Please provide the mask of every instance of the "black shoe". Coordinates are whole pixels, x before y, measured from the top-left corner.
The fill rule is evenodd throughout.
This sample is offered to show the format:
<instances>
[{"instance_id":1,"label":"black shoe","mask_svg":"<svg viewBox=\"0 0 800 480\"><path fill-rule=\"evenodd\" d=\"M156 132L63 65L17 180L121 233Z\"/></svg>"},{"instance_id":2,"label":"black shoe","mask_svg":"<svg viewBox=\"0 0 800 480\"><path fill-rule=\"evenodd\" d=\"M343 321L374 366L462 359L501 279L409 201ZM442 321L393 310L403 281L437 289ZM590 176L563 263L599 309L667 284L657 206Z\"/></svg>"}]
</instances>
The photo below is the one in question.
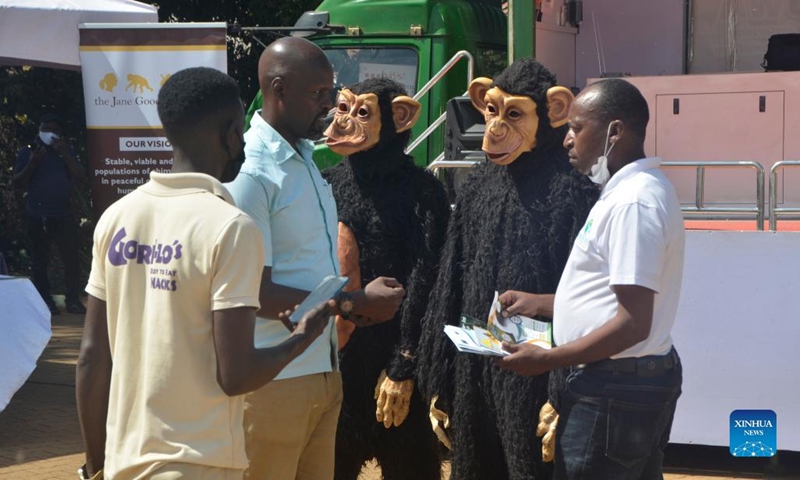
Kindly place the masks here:
<instances>
[{"instance_id":1,"label":"black shoe","mask_svg":"<svg viewBox=\"0 0 800 480\"><path fill-rule=\"evenodd\" d=\"M68 313L73 314L85 314L86 310L84 306L79 302L74 302L76 303L68 303L66 306Z\"/></svg>"},{"instance_id":2,"label":"black shoe","mask_svg":"<svg viewBox=\"0 0 800 480\"><path fill-rule=\"evenodd\" d=\"M61 314L61 312L58 308L55 303L48 303L47 305L49 309L52 316L56 316Z\"/></svg>"}]
</instances>

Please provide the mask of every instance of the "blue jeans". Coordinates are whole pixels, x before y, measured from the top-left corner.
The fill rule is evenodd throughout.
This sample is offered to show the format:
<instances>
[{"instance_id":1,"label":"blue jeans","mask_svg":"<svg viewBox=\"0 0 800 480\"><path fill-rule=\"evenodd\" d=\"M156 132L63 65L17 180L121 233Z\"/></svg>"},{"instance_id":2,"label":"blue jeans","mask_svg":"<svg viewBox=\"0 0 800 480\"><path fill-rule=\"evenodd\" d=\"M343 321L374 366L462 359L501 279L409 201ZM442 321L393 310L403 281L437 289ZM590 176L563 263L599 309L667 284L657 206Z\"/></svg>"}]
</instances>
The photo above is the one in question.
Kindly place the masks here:
<instances>
[{"instance_id":1,"label":"blue jeans","mask_svg":"<svg viewBox=\"0 0 800 480\"><path fill-rule=\"evenodd\" d=\"M562 395L560 416L557 428L554 480L592 480L663 479L662 466L665 448L668 442L677 400L681 393L682 367L679 363L655 376L639 376L634 373L618 373L588 369L574 370L568 378L565 390Z\"/></svg>"}]
</instances>

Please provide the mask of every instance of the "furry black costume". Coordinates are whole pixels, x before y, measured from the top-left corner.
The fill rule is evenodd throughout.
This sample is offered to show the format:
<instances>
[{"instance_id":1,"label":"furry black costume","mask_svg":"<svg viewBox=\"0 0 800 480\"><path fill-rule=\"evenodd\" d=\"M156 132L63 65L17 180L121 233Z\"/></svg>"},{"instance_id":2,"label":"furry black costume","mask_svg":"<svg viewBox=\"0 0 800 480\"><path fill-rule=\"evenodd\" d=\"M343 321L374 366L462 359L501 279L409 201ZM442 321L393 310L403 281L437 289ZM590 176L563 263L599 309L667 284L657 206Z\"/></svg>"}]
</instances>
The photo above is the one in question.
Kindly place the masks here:
<instances>
[{"instance_id":1,"label":"furry black costume","mask_svg":"<svg viewBox=\"0 0 800 480\"><path fill-rule=\"evenodd\" d=\"M452 478L460 480L542 479L550 476L550 467L542 461L541 440L535 435L539 410L548 400L548 376L523 377L495 368L488 357L458 353L443 332L444 324L458 325L461 314L487 319L494 291L516 290L545 294L555 292L572 244L599 192L587 178L572 170L562 145L564 129L553 129L548 121L546 91L555 84L554 76L533 60L519 60L501 74L492 84L513 95L526 95L536 102L539 121L535 148L505 166L488 162L477 167L459 191L455 210L451 217L437 280L431 296L418 352L418 385L427 402L438 396L437 406L450 417L450 429Z\"/></svg>"},{"instance_id":2,"label":"furry black costume","mask_svg":"<svg viewBox=\"0 0 800 480\"><path fill-rule=\"evenodd\" d=\"M360 274L364 284L381 275L394 277L406 287L407 294L395 318L388 322L373 326L356 328L340 352L340 364L343 380L344 397L336 438L335 478L339 480L355 480L365 462L376 458L386 479L411 480L440 479L440 463L436 438L430 427L427 408L415 388L412 395L408 417L400 426L385 427L376 421L376 385L383 369L395 381L412 379L415 367L415 353L420 333L420 322L427 308L428 294L435 281L440 251L445 239L449 207L444 189L434 177L415 165L412 158L403 153L411 132L396 133L392 119L391 99L405 94L400 84L381 79L366 81L351 88L353 93L377 92L381 111L381 140L374 148L353 154L323 174L332 185L340 221L352 231L358 246Z\"/></svg>"}]
</instances>

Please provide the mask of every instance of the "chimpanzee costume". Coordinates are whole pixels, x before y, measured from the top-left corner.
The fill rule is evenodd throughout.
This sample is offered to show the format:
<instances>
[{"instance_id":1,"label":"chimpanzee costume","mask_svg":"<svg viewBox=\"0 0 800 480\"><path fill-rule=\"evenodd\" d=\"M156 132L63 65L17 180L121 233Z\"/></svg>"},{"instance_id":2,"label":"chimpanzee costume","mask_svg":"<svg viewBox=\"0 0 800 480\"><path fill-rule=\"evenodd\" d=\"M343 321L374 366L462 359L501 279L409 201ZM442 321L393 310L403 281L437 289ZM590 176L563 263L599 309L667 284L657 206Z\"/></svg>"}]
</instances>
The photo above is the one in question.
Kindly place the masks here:
<instances>
[{"instance_id":1,"label":"chimpanzee costume","mask_svg":"<svg viewBox=\"0 0 800 480\"><path fill-rule=\"evenodd\" d=\"M555 77L533 59L517 60L494 80L483 78L474 80L469 91L473 105L486 116L487 124L483 147L490 161L477 166L460 191L450 221L437 279L423 323L423 332L418 350L418 385L433 414L437 408L448 416L453 480L549 479L551 467L542 461L541 440L536 434L539 410L548 400L548 376L524 377L494 367L489 357L458 353L443 332L444 324L458 325L461 314L483 319L487 318L495 291L515 290L543 294L554 294L574 240L599 192L587 178L572 170L562 143L572 95L566 88L555 86ZM553 390L556 395L565 380L555 372Z\"/></svg>"},{"instance_id":2,"label":"chimpanzee costume","mask_svg":"<svg viewBox=\"0 0 800 480\"><path fill-rule=\"evenodd\" d=\"M323 174L332 185L339 216L339 254L343 274L352 279L348 289L357 289L379 276L394 277L406 287L407 295L394 319L381 324L356 328L351 321L337 318L344 397L336 438L335 479L356 480L365 462L376 458L386 479L409 480L439 480L441 475L437 440L430 427L428 409L414 385L415 355L420 333L420 322L426 311L428 295L435 281L441 247L444 243L449 207L444 188L433 176L413 164L412 158L404 153L412 127L421 112L419 103L406 96L402 86L392 80L372 79L343 90L338 97L336 115L328 132L328 144L334 152L349 156Z\"/></svg>"}]
</instances>

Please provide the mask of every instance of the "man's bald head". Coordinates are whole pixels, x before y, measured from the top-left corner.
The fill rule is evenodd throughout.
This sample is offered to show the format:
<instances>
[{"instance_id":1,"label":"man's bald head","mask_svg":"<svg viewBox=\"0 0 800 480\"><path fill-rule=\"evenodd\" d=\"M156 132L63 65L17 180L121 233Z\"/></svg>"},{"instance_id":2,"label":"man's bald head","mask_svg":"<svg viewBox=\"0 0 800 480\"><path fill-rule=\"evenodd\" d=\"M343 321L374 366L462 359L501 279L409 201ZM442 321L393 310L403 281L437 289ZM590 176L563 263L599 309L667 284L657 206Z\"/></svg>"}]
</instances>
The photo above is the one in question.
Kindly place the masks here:
<instances>
[{"instance_id":1,"label":"man's bald head","mask_svg":"<svg viewBox=\"0 0 800 480\"><path fill-rule=\"evenodd\" d=\"M332 107L333 69L325 54L319 47L305 39L293 37L287 37L278 40L269 45L260 58L258 71L263 100L262 117L292 145L300 138L317 139L321 137L325 129L325 118Z\"/></svg>"},{"instance_id":2,"label":"man's bald head","mask_svg":"<svg viewBox=\"0 0 800 480\"><path fill-rule=\"evenodd\" d=\"M271 89L272 81L279 77L291 80L299 76L306 77L312 75L321 70L332 70L330 63L322 50L315 44L305 39L297 37L285 37L275 41L266 48L259 60L258 71L259 84L263 95L267 95Z\"/></svg>"}]
</instances>

